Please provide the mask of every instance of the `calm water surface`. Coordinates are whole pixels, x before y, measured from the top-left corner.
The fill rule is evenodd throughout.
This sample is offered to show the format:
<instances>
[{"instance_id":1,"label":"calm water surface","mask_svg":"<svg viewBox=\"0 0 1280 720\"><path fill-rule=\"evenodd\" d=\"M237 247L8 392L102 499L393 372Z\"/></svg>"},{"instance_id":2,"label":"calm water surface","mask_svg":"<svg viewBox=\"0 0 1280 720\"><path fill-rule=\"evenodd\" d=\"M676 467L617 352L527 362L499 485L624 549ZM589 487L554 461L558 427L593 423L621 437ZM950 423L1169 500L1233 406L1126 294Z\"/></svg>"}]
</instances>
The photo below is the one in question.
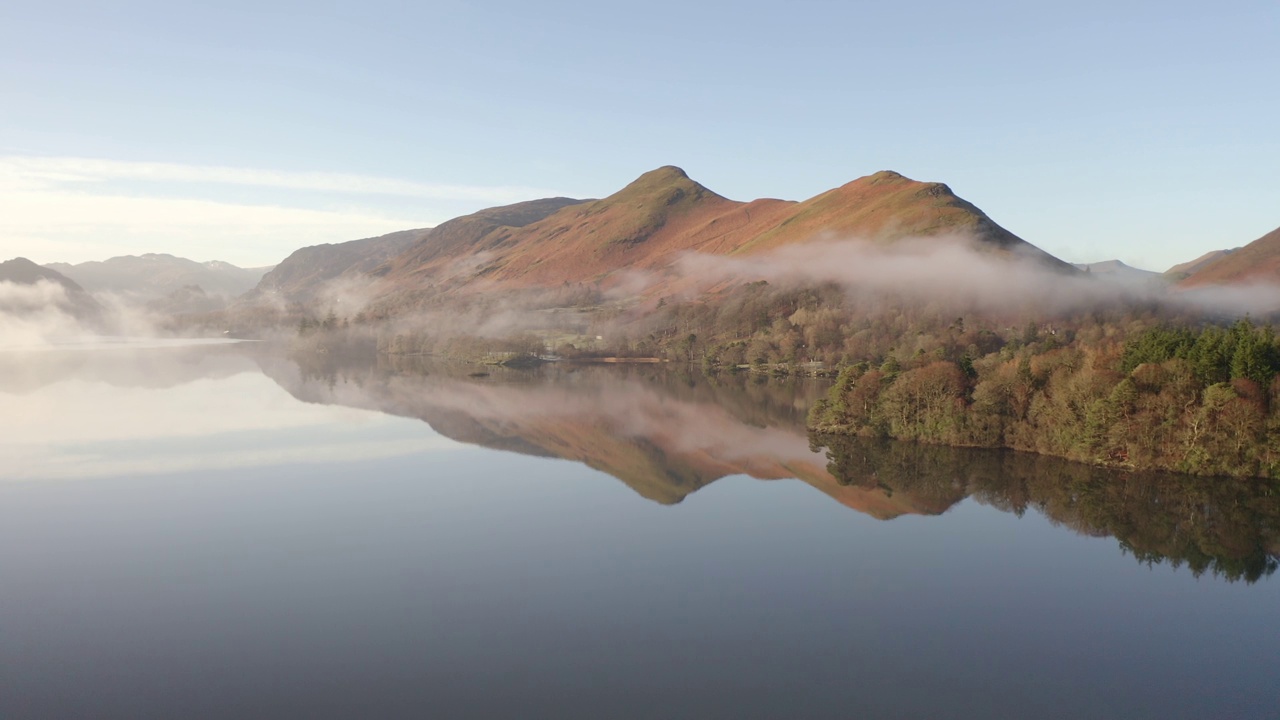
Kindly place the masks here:
<instances>
[{"instance_id":1,"label":"calm water surface","mask_svg":"<svg viewBox=\"0 0 1280 720\"><path fill-rule=\"evenodd\" d=\"M1280 579L1280 490L1266 483L1110 474L1041 458L807 437L802 415L820 387L729 378L712 381L651 368L565 368L488 374L400 359L344 364L324 358L295 361L260 346L212 345L0 355L0 717L1023 718L1275 718L1280 711Z\"/></svg>"}]
</instances>

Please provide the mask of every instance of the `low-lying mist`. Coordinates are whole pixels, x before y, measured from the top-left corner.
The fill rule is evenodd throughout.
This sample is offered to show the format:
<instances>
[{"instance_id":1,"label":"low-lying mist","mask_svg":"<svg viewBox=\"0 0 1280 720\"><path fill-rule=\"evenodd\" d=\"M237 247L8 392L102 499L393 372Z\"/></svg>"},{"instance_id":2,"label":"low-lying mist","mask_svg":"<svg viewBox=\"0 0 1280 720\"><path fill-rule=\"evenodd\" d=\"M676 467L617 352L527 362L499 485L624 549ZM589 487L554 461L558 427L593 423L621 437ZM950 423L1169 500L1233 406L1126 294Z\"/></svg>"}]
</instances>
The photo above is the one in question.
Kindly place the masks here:
<instances>
[{"instance_id":1,"label":"low-lying mist","mask_svg":"<svg viewBox=\"0 0 1280 720\"><path fill-rule=\"evenodd\" d=\"M170 315L138 304L126 296L112 293L73 294L63 285L45 279L32 284L0 282L0 351L35 350L89 343L106 338L148 338L179 337L206 334L195 328L186 329L175 327Z\"/></svg>"},{"instance_id":2,"label":"low-lying mist","mask_svg":"<svg viewBox=\"0 0 1280 720\"><path fill-rule=\"evenodd\" d=\"M1179 290L1163 278L1135 281L1088 274L1029 250L996 247L962 235L904 239L889 244L860 239L826 239L762 252L721 255L691 251L669 258L666 266L623 269L603 277L565 281L559 286L529 287L491 281L472 263L451 263L447 279L424 278L421 288L388 290L376 277L344 278L319 289L313 306L318 317L331 312L340 320L374 318L384 334L416 334L437 341L452 338L507 339L534 334L552 349L569 341L616 347L647 336L726 335L723 315L708 323L700 319L695 327L679 315L681 305L723 306L742 301L740 290L752 283L764 283L775 297L822 287L822 301L848 318L920 313L935 317L977 319L994 328L1100 313L1113 320L1130 316L1223 320L1247 315L1265 319L1280 310L1280 287L1262 285ZM773 320L757 313L752 328L734 320L735 331L741 338ZM398 304L389 298L415 297L415 301ZM394 352L430 351L413 345Z\"/></svg>"},{"instance_id":3,"label":"low-lying mist","mask_svg":"<svg viewBox=\"0 0 1280 720\"><path fill-rule=\"evenodd\" d=\"M860 239L822 241L788 246L759 254L729 257L696 253L684 254L674 266L677 285L701 293L721 283L761 280L787 288L826 284L838 285L857 301L867 302L887 298L942 304L958 311L1004 314L1015 307L1049 315L1110 307L1157 304L1180 310L1199 310L1213 315L1266 314L1280 310L1280 287L1266 285L1210 288L1194 291L1179 291L1163 281L1127 282L1051 265L1028 253L991 249L964 235L906 239L888 245Z\"/></svg>"}]
</instances>

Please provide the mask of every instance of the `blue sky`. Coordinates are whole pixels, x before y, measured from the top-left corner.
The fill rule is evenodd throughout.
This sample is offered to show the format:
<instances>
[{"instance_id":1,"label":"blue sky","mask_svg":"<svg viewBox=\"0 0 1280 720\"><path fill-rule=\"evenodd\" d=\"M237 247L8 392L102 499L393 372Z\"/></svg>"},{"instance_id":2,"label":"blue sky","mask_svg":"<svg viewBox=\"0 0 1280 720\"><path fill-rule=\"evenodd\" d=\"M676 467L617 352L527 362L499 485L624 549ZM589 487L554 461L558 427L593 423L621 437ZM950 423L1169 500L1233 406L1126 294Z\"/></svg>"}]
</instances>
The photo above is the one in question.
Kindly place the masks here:
<instances>
[{"instance_id":1,"label":"blue sky","mask_svg":"<svg viewBox=\"0 0 1280 720\"><path fill-rule=\"evenodd\" d=\"M1212 249L1243 244L1280 225L1280 49L1280 3L1084 2L911 3L809 2L770 3L255 3L8 3L0 14L0 256L26 255L40 262L86 260L151 251L254 265L275 263L297 247L428 225L483 207L550 194L602 197L654 166L674 163L720 194L743 200L766 196L802 199L883 168L949 185L1008 229L1067 260L1113 259L1159 270Z\"/></svg>"}]
</instances>

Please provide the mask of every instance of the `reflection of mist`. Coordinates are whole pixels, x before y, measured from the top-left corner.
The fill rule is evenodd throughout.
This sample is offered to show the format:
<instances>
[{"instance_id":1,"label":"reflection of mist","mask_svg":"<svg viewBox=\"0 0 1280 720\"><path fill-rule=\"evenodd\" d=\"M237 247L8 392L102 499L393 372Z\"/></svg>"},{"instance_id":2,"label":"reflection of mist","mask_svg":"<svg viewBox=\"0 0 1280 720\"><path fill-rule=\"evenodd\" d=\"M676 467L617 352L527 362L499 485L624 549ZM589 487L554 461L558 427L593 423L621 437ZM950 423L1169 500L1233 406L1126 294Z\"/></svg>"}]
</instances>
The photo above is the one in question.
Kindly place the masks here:
<instances>
[{"instance_id":1,"label":"reflection of mist","mask_svg":"<svg viewBox=\"0 0 1280 720\"><path fill-rule=\"evenodd\" d=\"M87 336L76 340L64 339L57 343L18 351L0 352L0 393L30 393L43 387L68 380L92 381L119 387L159 388L176 386L197 380L227 377L240 373L257 371L249 352L251 348L236 341L141 338L106 338L99 336Z\"/></svg>"},{"instance_id":2,"label":"reflection of mist","mask_svg":"<svg viewBox=\"0 0 1280 720\"><path fill-rule=\"evenodd\" d=\"M388 457L455 446L417 424L407 424L380 414L337 406L327 407L300 403L263 375L244 348L226 347L0 354L0 396L5 412L0 414L0 480L75 478L170 473Z\"/></svg>"}]
</instances>

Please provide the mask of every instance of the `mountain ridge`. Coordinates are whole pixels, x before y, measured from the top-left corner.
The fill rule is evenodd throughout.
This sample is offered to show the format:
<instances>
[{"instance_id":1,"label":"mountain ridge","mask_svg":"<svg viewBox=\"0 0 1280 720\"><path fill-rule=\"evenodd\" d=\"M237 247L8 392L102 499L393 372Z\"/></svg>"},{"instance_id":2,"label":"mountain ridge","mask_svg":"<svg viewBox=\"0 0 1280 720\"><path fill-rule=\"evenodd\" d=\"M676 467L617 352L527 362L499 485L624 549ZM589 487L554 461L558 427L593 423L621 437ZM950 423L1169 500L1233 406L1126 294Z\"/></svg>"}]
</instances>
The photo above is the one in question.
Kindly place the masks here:
<instances>
[{"instance_id":1,"label":"mountain ridge","mask_svg":"<svg viewBox=\"0 0 1280 720\"><path fill-rule=\"evenodd\" d=\"M942 183L919 182L888 170L865 176L801 202L766 198L745 202L730 200L699 184L679 167L668 165L646 172L610 196L586 202L557 197L488 209L452 220L424 233L401 252L363 273L370 278L378 315L390 315L466 289L543 288L588 283L607 288L625 281L630 274L667 272L688 252L724 256L758 254L789 245L835 237L863 239L887 245L911 237L947 243L962 238L979 250L1010 259L1028 260L1063 273L1077 273L1075 268L1008 231ZM502 214L522 210L521 224L502 221ZM282 273L291 263L287 259L277 270Z\"/></svg>"},{"instance_id":2,"label":"mountain ridge","mask_svg":"<svg viewBox=\"0 0 1280 720\"><path fill-rule=\"evenodd\" d=\"M165 253L143 253L145 254L116 256L102 261L91 261L73 264L65 263L50 263L45 266L73 280L89 293L110 293L144 302L156 300L191 286L199 286L204 293L229 299L238 296L252 289L271 268L241 268L232 264L217 260L202 262Z\"/></svg>"}]
</instances>

